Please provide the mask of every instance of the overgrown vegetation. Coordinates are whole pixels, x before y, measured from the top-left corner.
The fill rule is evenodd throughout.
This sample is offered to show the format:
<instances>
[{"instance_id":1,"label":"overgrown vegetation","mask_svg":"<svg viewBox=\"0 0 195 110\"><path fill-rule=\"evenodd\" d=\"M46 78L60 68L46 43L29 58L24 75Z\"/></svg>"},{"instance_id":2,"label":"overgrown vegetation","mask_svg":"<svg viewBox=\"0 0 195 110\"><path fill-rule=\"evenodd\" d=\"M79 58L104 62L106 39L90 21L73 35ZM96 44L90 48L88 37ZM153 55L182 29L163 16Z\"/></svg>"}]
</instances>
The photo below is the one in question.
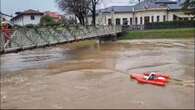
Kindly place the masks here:
<instances>
[{"instance_id":1,"label":"overgrown vegetation","mask_svg":"<svg viewBox=\"0 0 195 110\"><path fill-rule=\"evenodd\" d=\"M119 38L121 39L125 39L123 40L128 39L154 39L167 38L165 39L169 38L167 39L172 38L194 38L195 36L195 28L183 28L181 29L162 29L148 30L144 31L128 32L128 33L121 37Z\"/></svg>"}]
</instances>

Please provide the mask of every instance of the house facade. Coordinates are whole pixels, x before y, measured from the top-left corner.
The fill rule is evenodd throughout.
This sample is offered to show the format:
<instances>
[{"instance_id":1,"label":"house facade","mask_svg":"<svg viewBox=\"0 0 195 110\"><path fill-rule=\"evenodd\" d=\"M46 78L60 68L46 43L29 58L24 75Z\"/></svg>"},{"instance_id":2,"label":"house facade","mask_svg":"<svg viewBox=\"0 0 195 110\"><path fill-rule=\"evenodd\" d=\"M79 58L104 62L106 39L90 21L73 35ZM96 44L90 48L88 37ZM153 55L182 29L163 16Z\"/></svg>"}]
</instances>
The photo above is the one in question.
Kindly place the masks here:
<instances>
[{"instance_id":1,"label":"house facade","mask_svg":"<svg viewBox=\"0 0 195 110\"><path fill-rule=\"evenodd\" d=\"M47 11L43 14L46 16L48 16L52 17L55 22L58 22L62 20L63 19L62 15L58 14L60 13Z\"/></svg>"},{"instance_id":2,"label":"house facade","mask_svg":"<svg viewBox=\"0 0 195 110\"><path fill-rule=\"evenodd\" d=\"M28 10L21 12L16 12L16 16L11 19L11 20L14 25L18 25L22 26L31 24L34 25L38 25L40 22L41 17L45 14L36 10L28 9L30 10Z\"/></svg>"},{"instance_id":3,"label":"house facade","mask_svg":"<svg viewBox=\"0 0 195 110\"><path fill-rule=\"evenodd\" d=\"M98 10L96 24L101 25L142 25L146 23L157 22L171 21L178 20L193 20L195 17L192 15L186 15L182 9L182 8L181 4L185 1L183 0L174 1L164 0L158 0L158 2L157 2L154 0L145 0L133 6L112 6L104 9ZM90 17L88 19L90 25L92 21L92 18Z\"/></svg>"}]
</instances>

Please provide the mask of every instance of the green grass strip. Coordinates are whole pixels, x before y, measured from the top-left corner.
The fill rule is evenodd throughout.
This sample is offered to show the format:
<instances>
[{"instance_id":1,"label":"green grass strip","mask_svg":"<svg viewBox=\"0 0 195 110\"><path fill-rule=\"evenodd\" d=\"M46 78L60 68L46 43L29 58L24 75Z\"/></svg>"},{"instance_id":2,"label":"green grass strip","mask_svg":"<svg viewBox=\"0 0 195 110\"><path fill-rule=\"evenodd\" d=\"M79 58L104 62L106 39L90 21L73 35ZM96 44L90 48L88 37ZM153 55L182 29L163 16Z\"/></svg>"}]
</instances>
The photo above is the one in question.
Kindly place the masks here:
<instances>
[{"instance_id":1,"label":"green grass strip","mask_svg":"<svg viewBox=\"0 0 195 110\"><path fill-rule=\"evenodd\" d=\"M195 28L180 28L178 29L155 29L151 30L139 31L129 32L125 35L120 37L120 39L124 40L127 39L160 39L164 38L167 39L172 38L170 39L175 38L194 38L195 36Z\"/></svg>"}]
</instances>

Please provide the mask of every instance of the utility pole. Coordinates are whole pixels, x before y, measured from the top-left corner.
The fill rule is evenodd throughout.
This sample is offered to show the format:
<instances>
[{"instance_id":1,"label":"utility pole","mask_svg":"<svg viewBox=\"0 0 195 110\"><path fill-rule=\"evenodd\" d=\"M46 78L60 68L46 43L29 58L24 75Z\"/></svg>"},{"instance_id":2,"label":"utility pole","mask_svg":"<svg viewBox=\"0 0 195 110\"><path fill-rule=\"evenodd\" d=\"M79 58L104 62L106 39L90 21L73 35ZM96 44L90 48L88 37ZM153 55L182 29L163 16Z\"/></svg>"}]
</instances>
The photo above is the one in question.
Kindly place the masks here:
<instances>
[{"instance_id":1,"label":"utility pole","mask_svg":"<svg viewBox=\"0 0 195 110\"><path fill-rule=\"evenodd\" d=\"M112 7L111 14L111 20L113 26L114 24L114 9Z\"/></svg>"},{"instance_id":2,"label":"utility pole","mask_svg":"<svg viewBox=\"0 0 195 110\"><path fill-rule=\"evenodd\" d=\"M135 9L133 7L132 11L133 11L132 24L135 25Z\"/></svg>"}]
</instances>

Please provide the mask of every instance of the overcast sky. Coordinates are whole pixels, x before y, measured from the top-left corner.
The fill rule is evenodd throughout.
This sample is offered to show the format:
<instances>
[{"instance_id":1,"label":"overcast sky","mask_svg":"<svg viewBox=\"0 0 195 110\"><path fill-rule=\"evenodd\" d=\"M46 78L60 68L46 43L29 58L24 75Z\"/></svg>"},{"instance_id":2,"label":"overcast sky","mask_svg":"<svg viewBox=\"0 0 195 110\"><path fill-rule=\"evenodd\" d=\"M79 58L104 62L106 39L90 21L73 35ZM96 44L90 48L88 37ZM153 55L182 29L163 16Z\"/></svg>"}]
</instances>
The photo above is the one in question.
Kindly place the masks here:
<instances>
[{"instance_id":1,"label":"overcast sky","mask_svg":"<svg viewBox=\"0 0 195 110\"><path fill-rule=\"evenodd\" d=\"M33 9L43 11L49 10L50 11L56 11L62 13L58 8L55 2L55 0L0 0L1 2L1 12L11 15L15 15L13 14L17 11L23 11L29 9ZM116 6L121 5L130 5L129 2L129 0L108 0L103 0L103 3L98 6L102 8L107 7L112 5ZM130 0L130 1L134 1L132 0ZM135 1L137 0L134 0Z\"/></svg>"},{"instance_id":2,"label":"overcast sky","mask_svg":"<svg viewBox=\"0 0 195 110\"><path fill-rule=\"evenodd\" d=\"M1 10L3 13L15 15L13 14L17 11L22 11L30 9L33 9L43 11L49 10L54 11L59 11L56 4L55 4L54 0L0 0L1 2Z\"/></svg>"}]
</instances>

